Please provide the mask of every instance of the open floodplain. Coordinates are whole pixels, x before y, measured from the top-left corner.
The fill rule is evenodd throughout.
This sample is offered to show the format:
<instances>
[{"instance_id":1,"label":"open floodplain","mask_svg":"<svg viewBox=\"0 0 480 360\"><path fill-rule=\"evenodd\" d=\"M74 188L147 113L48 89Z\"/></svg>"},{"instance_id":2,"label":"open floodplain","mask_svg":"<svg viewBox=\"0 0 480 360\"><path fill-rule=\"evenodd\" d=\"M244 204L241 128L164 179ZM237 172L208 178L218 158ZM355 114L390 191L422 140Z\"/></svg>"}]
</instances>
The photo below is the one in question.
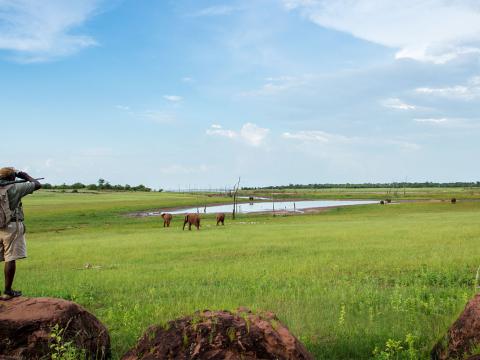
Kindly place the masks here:
<instances>
[{"instance_id":1,"label":"open floodplain","mask_svg":"<svg viewBox=\"0 0 480 360\"><path fill-rule=\"evenodd\" d=\"M233 222L228 215L225 227L215 225L214 215L204 215L201 230L182 231L183 217L175 216L170 228L163 228L162 218L124 216L131 212L230 201L225 198L183 194L157 193L58 193L42 191L25 199L28 251L29 259L19 262L16 284L27 296L60 297L78 302L92 312L110 329L114 359L119 358L152 323L162 324L177 317L204 309L234 309L242 305L254 310L272 310L318 359L370 359L375 346L384 350L388 339L399 340L406 349L405 338L410 339L410 351L404 358L428 358L430 349L443 334L475 291L475 276L480 260L480 201L461 199L478 197L472 190L445 189L445 192L407 192L406 198L442 198L447 201L424 201L382 205L363 205L332 209L309 214L274 217L270 214L239 215ZM329 191L327 198L385 198L385 193L372 191L368 196ZM308 192L303 195L297 191L295 197L323 198L321 193ZM449 203L452 196L459 198L457 204ZM285 191L286 198L294 196Z\"/></svg>"}]
</instances>

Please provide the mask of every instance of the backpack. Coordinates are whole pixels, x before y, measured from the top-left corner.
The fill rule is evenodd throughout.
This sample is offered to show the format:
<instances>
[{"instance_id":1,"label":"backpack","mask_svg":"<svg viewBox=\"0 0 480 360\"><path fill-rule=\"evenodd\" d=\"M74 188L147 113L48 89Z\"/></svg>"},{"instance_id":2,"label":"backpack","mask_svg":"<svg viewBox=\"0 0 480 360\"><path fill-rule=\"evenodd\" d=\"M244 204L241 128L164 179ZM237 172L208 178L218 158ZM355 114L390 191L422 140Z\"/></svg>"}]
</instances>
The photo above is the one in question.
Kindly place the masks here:
<instances>
[{"instance_id":1,"label":"backpack","mask_svg":"<svg viewBox=\"0 0 480 360\"><path fill-rule=\"evenodd\" d=\"M10 186L0 187L0 229L3 228L7 227L8 225L11 221L13 213L10 208L9 203L8 195L7 193L10 188L11 188L11 184Z\"/></svg>"}]
</instances>

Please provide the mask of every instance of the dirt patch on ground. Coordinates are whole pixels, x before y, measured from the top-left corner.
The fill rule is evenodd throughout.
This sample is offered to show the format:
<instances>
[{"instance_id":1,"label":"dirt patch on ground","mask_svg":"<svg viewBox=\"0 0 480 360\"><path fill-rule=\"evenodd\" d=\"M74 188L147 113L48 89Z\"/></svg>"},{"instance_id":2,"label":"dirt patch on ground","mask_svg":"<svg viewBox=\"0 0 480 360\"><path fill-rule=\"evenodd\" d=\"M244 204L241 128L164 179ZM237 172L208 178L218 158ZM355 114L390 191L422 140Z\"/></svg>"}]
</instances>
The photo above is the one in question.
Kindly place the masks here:
<instances>
[{"instance_id":1,"label":"dirt patch on ground","mask_svg":"<svg viewBox=\"0 0 480 360\"><path fill-rule=\"evenodd\" d=\"M136 346L125 354L121 360L190 359L203 359L207 360L220 359L234 360L238 359L251 360L255 359L300 360L310 360L314 359L303 346L278 319L273 313L254 314L245 308L240 308L235 312L206 310L190 316L171 321L165 326L153 326L149 327Z\"/></svg>"},{"instance_id":2,"label":"dirt patch on ground","mask_svg":"<svg viewBox=\"0 0 480 360\"><path fill-rule=\"evenodd\" d=\"M60 299L48 298L32 298L21 297L0 302L0 359L41 359L50 358L52 339L50 335L54 326L58 325L59 329L63 329L61 336L63 342L71 341L77 349L83 349L88 359L107 359L110 355L110 340L108 332L104 325L90 313L80 306L72 302Z\"/></svg>"},{"instance_id":3,"label":"dirt patch on ground","mask_svg":"<svg viewBox=\"0 0 480 360\"><path fill-rule=\"evenodd\" d=\"M473 299L468 302L464 310L458 318L449 329L446 335L436 344L431 353L432 359L437 360L455 359L457 358L462 359L472 354L474 350L479 348L480 344L480 294L477 294ZM474 356L472 359L476 359Z\"/></svg>"}]
</instances>

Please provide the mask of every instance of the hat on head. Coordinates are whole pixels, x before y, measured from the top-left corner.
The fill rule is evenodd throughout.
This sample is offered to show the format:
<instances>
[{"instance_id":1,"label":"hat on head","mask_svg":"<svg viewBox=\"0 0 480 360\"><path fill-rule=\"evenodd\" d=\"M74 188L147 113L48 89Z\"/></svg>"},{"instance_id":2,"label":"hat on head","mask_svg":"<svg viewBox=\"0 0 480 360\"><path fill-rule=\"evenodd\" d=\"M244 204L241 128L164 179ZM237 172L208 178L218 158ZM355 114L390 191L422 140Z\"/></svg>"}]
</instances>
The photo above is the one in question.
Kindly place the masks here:
<instances>
[{"instance_id":1,"label":"hat on head","mask_svg":"<svg viewBox=\"0 0 480 360\"><path fill-rule=\"evenodd\" d=\"M14 176L16 172L15 168L11 167L3 167L5 168L0 168L0 179L7 179L11 177L13 174Z\"/></svg>"}]
</instances>

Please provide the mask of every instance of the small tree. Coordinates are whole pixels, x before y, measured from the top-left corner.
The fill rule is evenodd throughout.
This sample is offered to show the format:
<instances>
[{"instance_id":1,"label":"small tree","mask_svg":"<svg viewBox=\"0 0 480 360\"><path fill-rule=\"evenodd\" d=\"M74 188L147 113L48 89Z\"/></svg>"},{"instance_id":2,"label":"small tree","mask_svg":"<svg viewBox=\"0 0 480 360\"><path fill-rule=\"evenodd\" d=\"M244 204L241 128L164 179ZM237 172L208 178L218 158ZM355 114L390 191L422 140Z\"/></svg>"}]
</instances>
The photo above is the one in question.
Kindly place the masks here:
<instances>
[{"instance_id":1,"label":"small tree","mask_svg":"<svg viewBox=\"0 0 480 360\"><path fill-rule=\"evenodd\" d=\"M71 185L72 190L73 189L81 189L85 188L85 185L82 183L78 182Z\"/></svg>"}]
</instances>

